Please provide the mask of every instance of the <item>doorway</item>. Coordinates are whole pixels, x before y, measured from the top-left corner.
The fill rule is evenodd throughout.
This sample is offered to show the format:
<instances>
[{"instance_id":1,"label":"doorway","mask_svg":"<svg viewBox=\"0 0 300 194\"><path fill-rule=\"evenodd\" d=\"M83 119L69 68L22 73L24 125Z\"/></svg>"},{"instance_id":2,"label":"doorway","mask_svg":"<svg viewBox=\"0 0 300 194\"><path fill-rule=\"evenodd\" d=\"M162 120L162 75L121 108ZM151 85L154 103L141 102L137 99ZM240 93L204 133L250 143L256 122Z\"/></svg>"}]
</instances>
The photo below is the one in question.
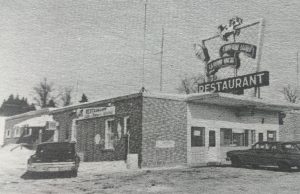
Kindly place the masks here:
<instances>
[{"instance_id":1,"label":"doorway","mask_svg":"<svg viewBox=\"0 0 300 194\"><path fill-rule=\"evenodd\" d=\"M219 154L220 150L218 149L221 147L217 146L216 137L216 130L209 130L209 134L208 141L209 139L208 146L208 150L207 155L208 163L214 162L218 162L219 158Z\"/></svg>"}]
</instances>

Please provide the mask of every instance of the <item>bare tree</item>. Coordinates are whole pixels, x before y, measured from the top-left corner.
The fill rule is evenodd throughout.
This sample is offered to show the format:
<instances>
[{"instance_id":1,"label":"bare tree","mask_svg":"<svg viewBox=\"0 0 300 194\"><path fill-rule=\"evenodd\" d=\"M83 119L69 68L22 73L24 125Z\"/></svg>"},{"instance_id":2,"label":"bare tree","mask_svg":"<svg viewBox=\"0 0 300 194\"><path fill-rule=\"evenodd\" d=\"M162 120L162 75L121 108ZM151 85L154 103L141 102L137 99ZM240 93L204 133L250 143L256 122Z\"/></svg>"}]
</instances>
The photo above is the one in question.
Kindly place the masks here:
<instances>
[{"instance_id":1,"label":"bare tree","mask_svg":"<svg viewBox=\"0 0 300 194\"><path fill-rule=\"evenodd\" d=\"M176 88L179 93L184 93L189 94L198 92L198 84L203 83L204 81L204 76L200 74L199 75L188 77L187 76L181 80L181 82L178 88Z\"/></svg>"},{"instance_id":2,"label":"bare tree","mask_svg":"<svg viewBox=\"0 0 300 194\"><path fill-rule=\"evenodd\" d=\"M283 87L283 90L281 90L281 93L283 93L286 100L292 103L296 103L298 99L297 89L292 87L293 86L287 85L289 86Z\"/></svg>"},{"instance_id":3,"label":"bare tree","mask_svg":"<svg viewBox=\"0 0 300 194\"><path fill-rule=\"evenodd\" d=\"M34 99L36 102L36 104L42 108L48 107L50 99L54 101L54 96L53 98L52 94L54 90L53 83L49 83L47 82L47 78L43 78L45 79L38 84L33 89L35 93L35 95Z\"/></svg>"},{"instance_id":4,"label":"bare tree","mask_svg":"<svg viewBox=\"0 0 300 194\"><path fill-rule=\"evenodd\" d=\"M63 106L66 106L71 105L71 98L72 90L74 90L70 87L65 87L63 92L61 94L61 100L63 104Z\"/></svg>"}]
</instances>

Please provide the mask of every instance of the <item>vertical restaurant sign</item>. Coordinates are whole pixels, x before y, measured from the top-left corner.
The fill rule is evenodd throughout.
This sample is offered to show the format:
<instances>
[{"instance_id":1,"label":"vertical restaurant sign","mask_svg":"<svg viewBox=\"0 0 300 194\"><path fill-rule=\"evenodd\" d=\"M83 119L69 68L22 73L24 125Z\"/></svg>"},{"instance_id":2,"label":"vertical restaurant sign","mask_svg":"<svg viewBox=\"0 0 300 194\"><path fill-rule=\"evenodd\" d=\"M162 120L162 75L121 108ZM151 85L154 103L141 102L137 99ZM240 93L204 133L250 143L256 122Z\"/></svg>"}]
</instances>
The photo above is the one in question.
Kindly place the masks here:
<instances>
[{"instance_id":1,"label":"vertical restaurant sign","mask_svg":"<svg viewBox=\"0 0 300 194\"><path fill-rule=\"evenodd\" d=\"M104 116L115 115L115 106L111 106L109 107L96 107L80 109L77 110L77 116L79 119L86 118L102 117Z\"/></svg>"}]
</instances>

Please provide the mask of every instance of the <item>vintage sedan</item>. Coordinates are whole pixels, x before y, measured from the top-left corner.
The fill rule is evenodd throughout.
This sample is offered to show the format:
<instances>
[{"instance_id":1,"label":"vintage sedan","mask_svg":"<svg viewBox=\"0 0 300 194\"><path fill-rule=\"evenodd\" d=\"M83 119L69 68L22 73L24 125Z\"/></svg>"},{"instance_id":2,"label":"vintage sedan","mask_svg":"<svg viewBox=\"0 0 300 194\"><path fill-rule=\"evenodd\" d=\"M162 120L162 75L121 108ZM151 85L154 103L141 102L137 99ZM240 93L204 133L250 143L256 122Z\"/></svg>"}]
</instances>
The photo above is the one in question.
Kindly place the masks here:
<instances>
[{"instance_id":1,"label":"vintage sedan","mask_svg":"<svg viewBox=\"0 0 300 194\"><path fill-rule=\"evenodd\" d=\"M226 159L231 161L232 166L237 167L244 165L250 165L256 167L260 165L265 166L277 166L283 170L290 170L292 166L300 168L300 142L293 141L295 142L259 142L253 145L251 149L245 150L236 150L227 152L227 157Z\"/></svg>"},{"instance_id":2,"label":"vintage sedan","mask_svg":"<svg viewBox=\"0 0 300 194\"><path fill-rule=\"evenodd\" d=\"M75 149L75 143L63 142L53 142L51 143L43 143L38 145L35 154L28 159L27 170L29 173L44 172L67 172L70 176L76 177L78 171L80 159L77 155Z\"/></svg>"}]
</instances>

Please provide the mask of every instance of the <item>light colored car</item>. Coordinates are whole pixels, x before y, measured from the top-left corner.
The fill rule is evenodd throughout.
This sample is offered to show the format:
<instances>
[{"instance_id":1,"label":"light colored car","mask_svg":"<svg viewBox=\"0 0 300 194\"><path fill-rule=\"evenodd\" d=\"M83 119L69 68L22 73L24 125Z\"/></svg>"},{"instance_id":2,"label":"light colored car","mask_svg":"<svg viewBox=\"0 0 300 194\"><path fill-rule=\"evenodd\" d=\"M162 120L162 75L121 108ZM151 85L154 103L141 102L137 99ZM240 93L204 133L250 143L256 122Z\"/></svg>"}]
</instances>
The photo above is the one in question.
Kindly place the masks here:
<instances>
[{"instance_id":1,"label":"light colored car","mask_svg":"<svg viewBox=\"0 0 300 194\"><path fill-rule=\"evenodd\" d=\"M63 142L54 142L50 143L43 143L38 145L35 154L31 156L28 160L27 170L29 173L38 172L64 172L69 173L72 177L76 177L78 171L80 160L79 156L76 154L75 147L75 143Z\"/></svg>"}]
</instances>

